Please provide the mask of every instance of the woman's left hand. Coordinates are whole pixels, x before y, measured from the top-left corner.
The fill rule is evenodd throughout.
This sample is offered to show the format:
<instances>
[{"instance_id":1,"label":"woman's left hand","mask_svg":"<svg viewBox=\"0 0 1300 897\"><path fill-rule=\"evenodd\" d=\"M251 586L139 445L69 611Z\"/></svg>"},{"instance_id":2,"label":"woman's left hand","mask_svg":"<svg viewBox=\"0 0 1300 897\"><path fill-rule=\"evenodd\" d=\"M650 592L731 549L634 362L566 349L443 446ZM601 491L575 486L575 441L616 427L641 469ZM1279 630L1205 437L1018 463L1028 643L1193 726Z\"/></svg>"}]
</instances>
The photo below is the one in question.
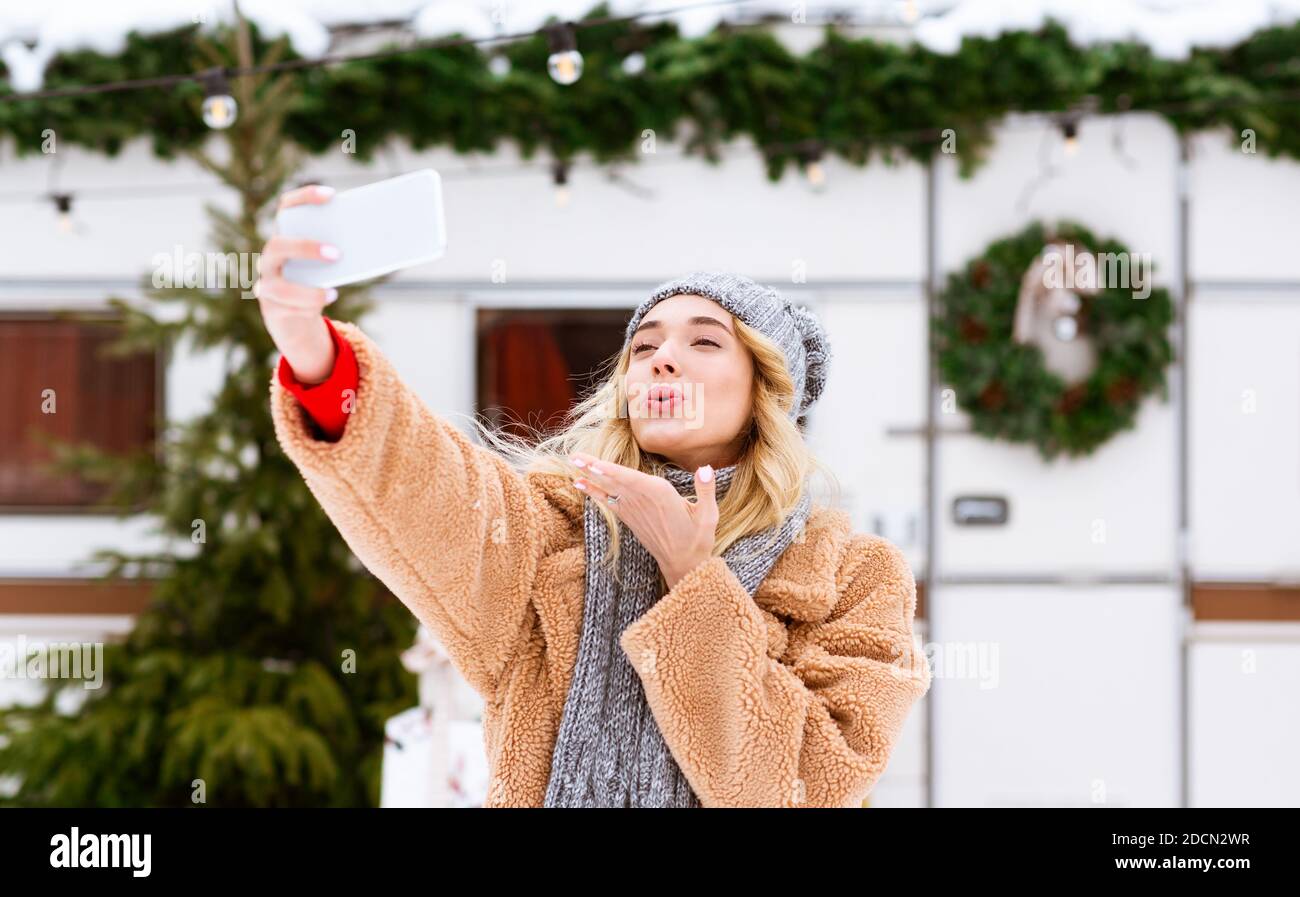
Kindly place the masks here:
<instances>
[{"instance_id":1,"label":"woman's left hand","mask_svg":"<svg viewBox=\"0 0 1300 897\"><path fill-rule=\"evenodd\" d=\"M605 502L657 561L670 589L689 572L712 556L718 518L715 481L711 466L700 467L695 474L696 502L688 501L666 478L654 476L577 451L569 459L585 472L574 484L597 501ZM611 505L606 500L609 495L618 495L618 501Z\"/></svg>"}]
</instances>

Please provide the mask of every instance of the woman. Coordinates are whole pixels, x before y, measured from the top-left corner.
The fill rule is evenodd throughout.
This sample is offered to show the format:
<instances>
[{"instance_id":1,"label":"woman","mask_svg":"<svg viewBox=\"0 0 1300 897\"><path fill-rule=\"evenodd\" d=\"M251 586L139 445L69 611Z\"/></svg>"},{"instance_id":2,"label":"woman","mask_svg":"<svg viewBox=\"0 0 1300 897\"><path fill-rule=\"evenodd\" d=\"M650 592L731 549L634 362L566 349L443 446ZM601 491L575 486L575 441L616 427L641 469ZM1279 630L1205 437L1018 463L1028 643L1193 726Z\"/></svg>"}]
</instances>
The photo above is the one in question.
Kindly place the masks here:
<instances>
[{"instance_id":1,"label":"woman","mask_svg":"<svg viewBox=\"0 0 1300 897\"><path fill-rule=\"evenodd\" d=\"M286 282L280 274L286 258L337 259L338 251L311 241L274 237L264 247L256 291L266 326L283 356L270 390L277 438L353 551L442 642L459 671L484 698L484 736L492 778L485 806L857 806L878 781L911 706L930 688L931 667L914 642L915 584L902 552L882 538L853 532L845 511L811 505L807 476L816 466L795 423L823 390L830 347L815 317L746 278L703 274L666 284L635 309L613 373L571 412L566 428L532 447L484 431L485 447L424 406L361 329L321 314L336 293ZM281 205L328 202L330 188L307 187L285 194Z\"/></svg>"}]
</instances>

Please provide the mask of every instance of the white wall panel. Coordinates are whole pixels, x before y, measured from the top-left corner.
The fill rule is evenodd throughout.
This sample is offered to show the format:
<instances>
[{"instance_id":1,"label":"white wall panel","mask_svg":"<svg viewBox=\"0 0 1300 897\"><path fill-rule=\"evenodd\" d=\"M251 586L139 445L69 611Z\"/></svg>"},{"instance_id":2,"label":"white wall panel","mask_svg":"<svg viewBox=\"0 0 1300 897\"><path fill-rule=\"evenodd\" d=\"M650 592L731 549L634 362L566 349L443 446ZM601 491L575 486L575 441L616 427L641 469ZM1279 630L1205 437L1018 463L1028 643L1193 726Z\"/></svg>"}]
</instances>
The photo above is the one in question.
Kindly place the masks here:
<instances>
[{"instance_id":1,"label":"white wall panel","mask_svg":"<svg viewBox=\"0 0 1300 897\"><path fill-rule=\"evenodd\" d=\"M1 180L7 192L60 190L74 193L72 212L76 226L73 234L60 233L53 204L46 198L28 201L5 200L0 209L0 277L71 278L89 277L127 279L134 284L153 270L155 254L206 250L210 227L201 207L207 201L229 211L235 208L227 190L189 161L164 163L154 158L144 141L134 141L113 159L88 153L73 146L61 146L57 154L5 159ZM135 185L142 195L128 194Z\"/></svg>"},{"instance_id":2,"label":"white wall panel","mask_svg":"<svg viewBox=\"0 0 1300 897\"><path fill-rule=\"evenodd\" d=\"M1156 266L1156 284L1167 285L1176 269L1177 234L1176 223L1178 146L1172 130L1160 119L1146 114L1083 122L1079 130L1079 150L1071 157L1064 157L1060 131L1042 122L1013 119L995 132L995 147L984 166L969 180L959 179L954 160L943 157L939 170L940 213L937 221L941 269L946 272L958 269L995 239L1021 230L1030 219L1073 218L1099 235L1116 237L1135 253L1150 253ZM1117 151L1113 142L1117 132L1122 138L1123 152Z\"/></svg>"},{"instance_id":3,"label":"white wall panel","mask_svg":"<svg viewBox=\"0 0 1300 897\"><path fill-rule=\"evenodd\" d=\"M925 445L922 433L891 435L890 431L924 427L926 378L926 326L924 301L917 293L885 297L843 296L822 303L817 311L832 340L834 354L827 389L814 410L810 431L815 450L834 470L857 529L879 533L897 544L906 554L917 578L923 576Z\"/></svg>"},{"instance_id":4,"label":"white wall panel","mask_svg":"<svg viewBox=\"0 0 1300 897\"><path fill-rule=\"evenodd\" d=\"M740 150L719 166L677 156L674 148L660 145L660 154L623 170L625 177L655 196L644 199L615 184L602 172L578 166L570 175L570 203L557 210L554 188L545 169L489 181L452 175L465 161L446 159L445 199L449 233L448 252L442 260L409 270L412 278L448 278L490 282L495 265L501 265L510 280L557 278L570 282L639 279L657 281L700 269L733 269L772 283L791 283L801 272L810 284L837 279L919 279L923 266L923 170L914 165L858 168L833 160L826 162L827 190L815 193L794 169L775 185L767 180L757 154ZM402 157L404 165L445 162L436 156ZM504 153L483 167L512 163Z\"/></svg>"},{"instance_id":5,"label":"white wall panel","mask_svg":"<svg viewBox=\"0 0 1300 897\"><path fill-rule=\"evenodd\" d=\"M1135 429L1119 433L1086 458L1043 461L1033 447L1003 443L966 433L942 437L939 448L937 521L940 544L940 569L944 575L1097 573L1143 575L1174 575L1177 538L1176 416L1173 407L1149 398L1141 407ZM961 495L999 495L1009 500L1008 522L1000 526L957 525L953 522L952 501Z\"/></svg>"},{"instance_id":6,"label":"white wall panel","mask_svg":"<svg viewBox=\"0 0 1300 897\"><path fill-rule=\"evenodd\" d=\"M1300 579L1300 294L1217 293L1198 296L1189 310L1190 417L1189 422L1190 506L1193 572L1199 578Z\"/></svg>"},{"instance_id":7,"label":"white wall panel","mask_svg":"<svg viewBox=\"0 0 1300 897\"><path fill-rule=\"evenodd\" d=\"M1191 211L1191 277L1195 280L1300 280L1300 253L1296 249L1300 230L1297 225L1296 206L1300 199L1300 164L1290 160L1268 158L1264 141L1258 142L1256 154L1242 153L1240 140L1233 140L1227 130L1193 136L1190 177Z\"/></svg>"},{"instance_id":8,"label":"white wall panel","mask_svg":"<svg viewBox=\"0 0 1300 897\"><path fill-rule=\"evenodd\" d=\"M934 704L933 751L936 806L1178 806L1180 799L1180 729L1178 715L1180 628L1180 606L1176 588L1159 586L1119 586L1070 589L1044 586L943 586L931 603L931 648L935 679L929 698Z\"/></svg>"},{"instance_id":9,"label":"white wall panel","mask_svg":"<svg viewBox=\"0 0 1300 897\"><path fill-rule=\"evenodd\" d=\"M1191 805L1197 807L1300 807L1300 769L1295 762L1296 746L1300 738L1300 644L1300 624L1217 624L1199 624L1190 657L1190 757Z\"/></svg>"}]
</instances>

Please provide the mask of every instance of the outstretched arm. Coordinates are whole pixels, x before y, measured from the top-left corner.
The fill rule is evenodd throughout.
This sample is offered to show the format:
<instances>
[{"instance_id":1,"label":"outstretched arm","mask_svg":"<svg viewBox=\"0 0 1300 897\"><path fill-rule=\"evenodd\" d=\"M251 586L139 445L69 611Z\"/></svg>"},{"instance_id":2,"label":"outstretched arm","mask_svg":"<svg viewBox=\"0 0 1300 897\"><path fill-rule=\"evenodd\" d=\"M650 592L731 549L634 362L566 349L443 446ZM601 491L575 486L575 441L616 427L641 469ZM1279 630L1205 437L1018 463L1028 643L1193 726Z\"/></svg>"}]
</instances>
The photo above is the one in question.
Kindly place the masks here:
<instances>
[{"instance_id":1,"label":"outstretched arm","mask_svg":"<svg viewBox=\"0 0 1300 897\"><path fill-rule=\"evenodd\" d=\"M489 448L475 444L449 421L431 412L402 380L376 345L352 323L332 322L355 356L357 383L353 406L338 441L324 440L293 394L276 375L271 382L272 411L278 441L353 552L439 639L466 680L485 698L495 691L510 659L526 641L535 613L530 596L536 568L547 541L560 525L557 510L541 500L526 477Z\"/></svg>"}]
</instances>

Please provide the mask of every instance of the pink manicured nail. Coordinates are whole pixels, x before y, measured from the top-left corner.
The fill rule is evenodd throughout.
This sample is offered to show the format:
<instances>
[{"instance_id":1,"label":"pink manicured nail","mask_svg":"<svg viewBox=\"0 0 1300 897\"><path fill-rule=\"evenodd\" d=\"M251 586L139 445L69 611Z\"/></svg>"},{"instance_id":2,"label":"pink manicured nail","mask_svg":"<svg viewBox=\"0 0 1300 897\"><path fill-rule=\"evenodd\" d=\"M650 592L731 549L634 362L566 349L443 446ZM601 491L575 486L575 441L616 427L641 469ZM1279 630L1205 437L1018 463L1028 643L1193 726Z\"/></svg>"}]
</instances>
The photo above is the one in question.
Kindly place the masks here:
<instances>
[{"instance_id":1,"label":"pink manicured nail","mask_svg":"<svg viewBox=\"0 0 1300 897\"><path fill-rule=\"evenodd\" d=\"M702 482L710 482L713 476L713 468L709 465L705 465L700 471L700 477Z\"/></svg>"},{"instance_id":2,"label":"pink manicured nail","mask_svg":"<svg viewBox=\"0 0 1300 897\"><path fill-rule=\"evenodd\" d=\"M338 296L338 292L336 288L331 287L326 289L325 294L325 302L328 304L337 300Z\"/></svg>"},{"instance_id":3,"label":"pink manicured nail","mask_svg":"<svg viewBox=\"0 0 1300 897\"><path fill-rule=\"evenodd\" d=\"M594 475L601 475L601 471L594 466L589 465L587 469Z\"/></svg>"},{"instance_id":4,"label":"pink manicured nail","mask_svg":"<svg viewBox=\"0 0 1300 897\"><path fill-rule=\"evenodd\" d=\"M586 484L580 481L575 481L575 487L580 490L586 490L587 488Z\"/></svg>"},{"instance_id":5,"label":"pink manicured nail","mask_svg":"<svg viewBox=\"0 0 1300 897\"><path fill-rule=\"evenodd\" d=\"M328 260L337 260L341 255L340 249L330 244L322 244L319 250L321 257Z\"/></svg>"},{"instance_id":6,"label":"pink manicured nail","mask_svg":"<svg viewBox=\"0 0 1300 897\"><path fill-rule=\"evenodd\" d=\"M571 461L577 467L581 468L585 467L585 462L581 459L576 458Z\"/></svg>"},{"instance_id":7,"label":"pink manicured nail","mask_svg":"<svg viewBox=\"0 0 1300 897\"><path fill-rule=\"evenodd\" d=\"M315 191L316 195L322 198L329 198L333 196L335 192L335 188L324 185L315 185Z\"/></svg>"}]
</instances>

